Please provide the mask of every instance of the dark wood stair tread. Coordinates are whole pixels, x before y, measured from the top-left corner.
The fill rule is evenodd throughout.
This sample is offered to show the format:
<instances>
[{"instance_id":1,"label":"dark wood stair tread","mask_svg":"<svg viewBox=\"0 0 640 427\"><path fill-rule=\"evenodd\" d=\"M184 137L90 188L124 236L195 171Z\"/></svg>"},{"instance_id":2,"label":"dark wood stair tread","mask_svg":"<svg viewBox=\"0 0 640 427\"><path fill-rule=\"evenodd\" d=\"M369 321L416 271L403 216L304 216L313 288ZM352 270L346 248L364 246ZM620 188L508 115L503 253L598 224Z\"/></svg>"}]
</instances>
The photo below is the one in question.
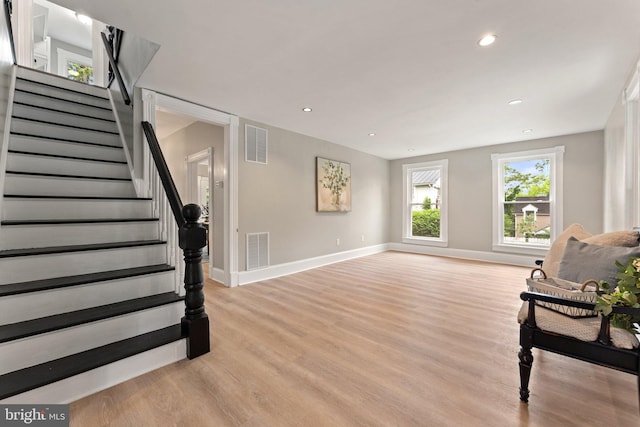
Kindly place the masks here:
<instances>
[{"instance_id":1,"label":"dark wood stair tread","mask_svg":"<svg viewBox=\"0 0 640 427\"><path fill-rule=\"evenodd\" d=\"M115 119L109 119L87 115L75 113L70 112L64 109L58 109L50 107L45 107L31 103L22 102L14 100L14 105L18 105L32 108L40 110L44 110L59 113L66 114L70 116L99 120L109 123L117 124ZM74 103L63 99L52 97L31 92L24 90L16 89L16 92L27 93L30 95L39 96L55 99L62 103L67 103L72 104ZM85 104L82 104L83 108L86 107L90 108L93 106ZM104 110L104 108L100 107L94 107L99 109Z\"/></svg>"},{"instance_id":2,"label":"dark wood stair tread","mask_svg":"<svg viewBox=\"0 0 640 427\"><path fill-rule=\"evenodd\" d=\"M129 247L157 245L166 243L166 241L158 240L143 240L141 241L133 241L109 243L105 243L81 245L76 245L60 246L39 248L13 249L0 251L0 258L4 258L21 256L42 255L58 253L75 252L98 250L104 250Z\"/></svg>"},{"instance_id":3,"label":"dark wood stair tread","mask_svg":"<svg viewBox=\"0 0 640 427\"><path fill-rule=\"evenodd\" d=\"M72 355L2 375L0 375L0 400L77 375L170 343L183 338L181 325L177 324L161 329Z\"/></svg>"},{"instance_id":4,"label":"dark wood stair tread","mask_svg":"<svg viewBox=\"0 0 640 427\"><path fill-rule=\"evenodd\" d=\"M54 154L50 154L34 152L15 150L9 149L7 153L16 154L37 157L54 158L72 160L78 160L88 162L104 163L117 164L121 164L126 165L127 161L110 160L82 157L71 156Z\"/></svg>"},{"instance_id":5,"label":"dark wood stair tread","mask_svg":"<svg viewBox=\"0 0 640 427\"><path fill-rule=\"evenodd\" d=\"M26 137L32 139L39 139L59 141L68 143L81 144L102 147L118 149L123 149L123 146L116 146L108 144L103 143L89 142L64 138L48 136L31 134L19 132L15 132L11 131L10 134L12 135Z\"/></svg>"},{"instance_id":6,"label":"dark wood stair tread","mask_svg":"<svg viewBox=\"0 0 640 427\"><path fill-rule=\"evenodd\" d=\"M183 298L173 292L160 294L128 300L116 303L79 310L0 326L0 343L6 342L27 337L80 325L160 306L181 301Z\"/></svg>"},{"instance_id":7,"label":"dark wood stair tread","mask_svg":"<svg viewBox=\"0 0 640 427\"><path fill-rule=\"evenodd\" d=\"M26 117L13 115L11 119L16 119L39 123L46 125L73 129L90 132L108 134L115 135L119 135L119 132L110 131L80 126L54 122Z\"/></svg>"},{"instance_id":8,"label":"dark wood stair tread","mask_svg":"<svg viewBox=\"0 0 640 427\"><path fill-rule=\"evenodd\" d=\"M17 76L16 79L35 84L42 86L46 86L63 91L70 92L88 97L97 98L106 101L110 101L105 89L105 95L99 95L87 93L83 91L78 91L65 87L63 87L47 83L22 76ZM63 77L58 76L66 83L70 81L70 80ZM55 76L54 74L46 73L49 76ZM31 69L29 70L38 72L40 71ZM84 83L76 82L79 84L86 84Z\"/></svg>"},{"instance_id":9,"label":"dark wood stair tread","mask_svg":"<svg viewBox=\"0 0 640 427\"><path fill-rule=\"evenodd\" d=\"M1 225L6 226L29 225L54 225L77 224L88 224L115 223L138 222L154 222L160 220L157 218L91 218L87 219L49 219L27 220L5 220L0 222Z\"/></svg>"},{"instance_id":10,"label":"dark wood stair tread","mask_svg":"<svg viewBox=\"0 0 640 427\"><path fill-rule=\"evenodd\" d=\"M0 297L4 296L48 290L81 285L98 282L121 279L138 276L165 272L175 270L175 267L165 264L158 264L156 265L144 266L86 274L38 280L8 284L0 286Z\"/></svg>"},{"instance_id":11,"label":"dark wood stair tread","mask_svg":"<svg viewBox=\"0 0 640 427\"><path fill-rule=\"evenodd\" d=\"M95 180L120 181L127 182L133 181L130 178L121 178L105 177L87 176L49 173L31 172L15 171L7 170L6 174L20 175L29 176L37 176L59 178L86 179Z\"/></svg>"}]
</instances>

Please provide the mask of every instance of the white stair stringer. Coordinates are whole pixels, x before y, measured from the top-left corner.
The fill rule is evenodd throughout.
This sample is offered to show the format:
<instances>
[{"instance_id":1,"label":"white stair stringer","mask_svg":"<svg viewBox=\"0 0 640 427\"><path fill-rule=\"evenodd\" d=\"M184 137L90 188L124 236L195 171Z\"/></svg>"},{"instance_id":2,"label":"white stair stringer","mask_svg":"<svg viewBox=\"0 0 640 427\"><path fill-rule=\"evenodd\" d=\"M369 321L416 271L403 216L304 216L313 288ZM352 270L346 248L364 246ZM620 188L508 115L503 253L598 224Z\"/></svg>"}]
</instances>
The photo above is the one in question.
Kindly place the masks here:
<instances>
[{"instance_id":1,"label":"white stair stringer","mask_svg":"<svg viewBox=\"0 0 640 427\"><path fill-rule=\"evenodd\" d=\"M174 281L174 270L169 270L163 272L136 276L113 280L94 282L75 286L58 288L29 293L28 298L24 298L24 294L11 295L0 298L0 325L13 323L75 311L168 292L172 292L175 288Z\"/></svg>"},{"instance_id":2,"label":"white stair stringer","mask_svg":"<svg viewBox=\"0 0 640 427\"><path fill-rule=\"evenodd\" d=\"M73 159L43 155L9 152L7 158L7 171L13 171L67 175L123 179L127 180L131 178L130 172L127 164L104 162L104 161L80 159Z\"/></svg>"},{"instance_id":3,"label":"white stair stringer","mask_svg":"<svg viewBox=\"0 0 640 427\"><path fill-rule=\"evenodd\" d=\"M92 273L167 263L166 254L166 243L107 249L24 256L6 257L0 257L0 285L14 283Z\"/></svg>"},{"instance_id":4,"label":"white stair stringer","mask_svg":"<svg viewBox=\"0 0 640 427\"><path fill-rule=\"evenodd\" d=\"M49 196L53 195L62 197L67 196L90 196L113 197L136 197L134 186L131 181L123 181L117 180L65 177L31 175L15 174L8 171L5 177L5 194L16 195L43 196Z\"/></svg>"},{"instance_id":5,"label":"white stair stringer","mask_svg":"<svg viewBox=\"0 0 640 427\"><path fill-rule=\"evenodd\" d=\"M53 246L61 246L120 242L130 240L134 241L149 240L157 240L159 236L159 230L157 221L133 221L129 222L72 223L62 224L33 224L7 225L3 224L0 228L0 250L35 248L41 248Z\"/></svg>"},{"instance_id":6,"label":"white stair stringer","mask_svg":"<svg viewBox=\"0 0 640 427\"><path fill-rule=\"evenodd\" d=\"M75 219L79 220L101 218L121 219L128 218L138 218L142 219L152 217L152 201L145 199L105 199L93 198L85 199L63 198L29 197L10 197L4 196L3 203L2 220L70 220Z\"/></svg>"},{"instance_id":7,"label":"white stair stringer","mask_svg":"<svg viewBox=\"0 0 640 427\"><path fill-rule=\"evenodd\" d=\"M185 305L179 301L173 303L107 319L58 330L21 339L0 343L0 375L80 352L173 325L181 316Z\"/></svg>"},{"instance_id":8,"label":"white stair stringer","mask_svg":"<svg viewBox=\"0 0 640 427\"><path fill-rule=\"evenodd\" d=\"M11 135L9 141L9 150L39 154L45 154L63 156L77 157L120 162L126 162L126 158L122 147L114 147L110 146L89 144L80 142L62 141L49 139L45 137L34 137L18 135Z\"/></svg>"}]
</instances>

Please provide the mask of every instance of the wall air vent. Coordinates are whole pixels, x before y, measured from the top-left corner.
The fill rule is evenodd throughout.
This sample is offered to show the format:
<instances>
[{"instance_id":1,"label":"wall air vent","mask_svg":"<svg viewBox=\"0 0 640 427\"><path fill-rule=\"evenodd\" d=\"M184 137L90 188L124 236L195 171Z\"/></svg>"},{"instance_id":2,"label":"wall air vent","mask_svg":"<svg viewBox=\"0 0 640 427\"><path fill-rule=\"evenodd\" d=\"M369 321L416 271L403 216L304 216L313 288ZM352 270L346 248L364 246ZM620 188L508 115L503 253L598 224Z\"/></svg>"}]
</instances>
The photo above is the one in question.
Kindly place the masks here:
<instances>
[{"instance_id":1,"label":"wall air vent","mask_svg":"<svg viewBox=\"0 0 640 427\"><path fill-rule=\"evenodd\" d=\"M252 162L264 164L267 164L267 131L268 130L247 124L245 126L245 160L248 162Z\"/></svg>"},{"instance_id":2,"label":"wall air vent","mask_svg":"<svg viewBox=\"0 0 640 427\"><path fill-rule=\"evenodd\" d=\"M261 233L247 233L246 237L247 243L246 242L247 260L246 262L247 266L247 271L268 267L269 265L269 232L263 232Z\"/></svg>"}]
</instances>

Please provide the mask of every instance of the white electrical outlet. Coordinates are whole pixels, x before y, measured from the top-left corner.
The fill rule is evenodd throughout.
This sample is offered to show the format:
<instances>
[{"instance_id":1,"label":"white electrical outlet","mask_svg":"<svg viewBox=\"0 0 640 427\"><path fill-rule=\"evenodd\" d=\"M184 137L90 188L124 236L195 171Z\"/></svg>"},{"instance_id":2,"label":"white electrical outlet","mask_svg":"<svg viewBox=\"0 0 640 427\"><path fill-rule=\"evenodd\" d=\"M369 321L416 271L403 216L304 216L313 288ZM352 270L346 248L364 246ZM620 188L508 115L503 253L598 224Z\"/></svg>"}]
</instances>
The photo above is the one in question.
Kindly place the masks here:
<instances>
[{"instance_id":1,"label":"white electrical outlet","mask_svg":"<svg viewBox=\"0 0 640 427\"><path fill-rule=\"evenodd\" d=\"M340 246L340 238L337 238L336 241L336 246Z\"/></svg>"}]
</instances>

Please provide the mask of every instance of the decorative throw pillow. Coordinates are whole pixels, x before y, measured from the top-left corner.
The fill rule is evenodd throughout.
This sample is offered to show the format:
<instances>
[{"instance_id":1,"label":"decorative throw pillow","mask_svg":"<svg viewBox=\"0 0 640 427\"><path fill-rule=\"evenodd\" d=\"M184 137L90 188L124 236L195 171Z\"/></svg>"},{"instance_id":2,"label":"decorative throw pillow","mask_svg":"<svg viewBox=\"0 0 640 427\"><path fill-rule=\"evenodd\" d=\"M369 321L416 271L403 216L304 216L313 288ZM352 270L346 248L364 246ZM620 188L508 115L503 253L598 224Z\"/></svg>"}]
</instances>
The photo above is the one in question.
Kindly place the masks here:
<instances>
[{"instance_id":1,"label":"decorative throw pillow","mask_svg":"<svg viewBox=\"0 0 640 427\"><path fill-rule=\"evenodd\" d=\"M631 257L640 257L640 246L628 247L591 245L572 237L567 240L566 247L559 266L557 277L562 279L580 283L592 279L597 281L604 280L612 286L618 285L615 277L618 271L615 261L626 264Z\"/></svg>"},{"instance_id":2,"label":"decorative throw pillow","mask_svg":"<svg viewBox=\"0 0 640 427\"><path fill-rule=\"evenodd\" d=\"M567 241L570 237L574 237L580 240L591 237L591 234L584 230L583 226L577 223L571 225L567 228L555 239L545 257L543 264L543 268L548 277L557 277L558 270L564 251Z\"/></svg>"},{"instance_id":3,"label":"decorative throw pillow","mask_svg":"<svg viewBox=\"0 0 640 427\"><path fill-rule=\"evenodd\" d=\"M625 230L623 231L609 232L581 239L583 242L595 245L608 246L615 246L634 247L640 245L640 231Z\"/></svg>"}]
</instances>

